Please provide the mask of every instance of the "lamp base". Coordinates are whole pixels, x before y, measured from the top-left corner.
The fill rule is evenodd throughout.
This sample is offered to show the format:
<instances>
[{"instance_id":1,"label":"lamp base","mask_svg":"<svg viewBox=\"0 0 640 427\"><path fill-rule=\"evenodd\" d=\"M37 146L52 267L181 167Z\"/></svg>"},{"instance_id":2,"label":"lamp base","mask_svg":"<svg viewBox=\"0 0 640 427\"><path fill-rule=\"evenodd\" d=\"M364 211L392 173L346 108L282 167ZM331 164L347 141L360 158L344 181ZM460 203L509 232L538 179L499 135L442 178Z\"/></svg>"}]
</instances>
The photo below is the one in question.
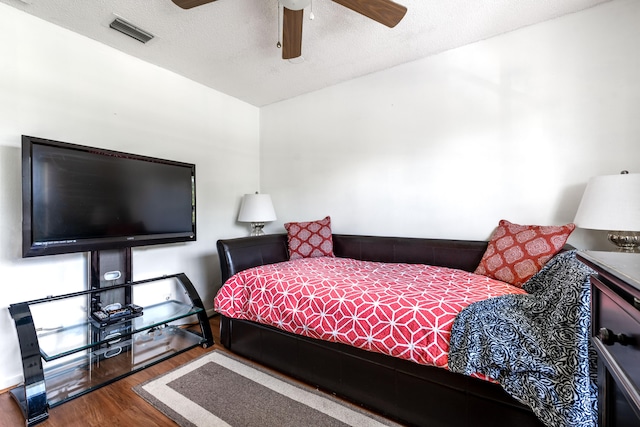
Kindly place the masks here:
<instances>
[{"instance_id":1,"label":"lamp base","mask_svg":"<svg viewBox=\"0 0 640 427\"><path fill-rule=\"evenodd\" d=\"M264 222L252 222L251 225L251 236L261 236L265 234L263 230L263 228L265 224Z\"/></svg>"},{"instance_id":2,"label":"lamp base","mask_svg":"<svg viewBox=\"0 0 640 427\"><path fill-rule=\"evenodd\" d=\"M620 252L627 252L636 253L640 252L639 246L640 246L640 232L614 231L608 232L608 240L612 243L617 246Z\"/></svg>"}]
</instances>

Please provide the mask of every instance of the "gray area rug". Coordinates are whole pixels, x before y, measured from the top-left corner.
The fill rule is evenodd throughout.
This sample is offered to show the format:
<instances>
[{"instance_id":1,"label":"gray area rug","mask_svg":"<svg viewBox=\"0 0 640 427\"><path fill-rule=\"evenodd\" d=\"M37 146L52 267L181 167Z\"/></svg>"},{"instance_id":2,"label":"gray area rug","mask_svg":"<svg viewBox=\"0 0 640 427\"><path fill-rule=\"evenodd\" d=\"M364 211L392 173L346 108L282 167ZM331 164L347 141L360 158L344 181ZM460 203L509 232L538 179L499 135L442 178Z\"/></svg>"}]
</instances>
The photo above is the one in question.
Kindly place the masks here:
<instances>
[{"instance_id":1,"label":"gray area rug","mask_svg":"<svg viewBox=\"0 0 640 427\"><path fill-rule=\"evenodd\" d=\"M350 405L312 388L295 384L282 376L268 372L259 366L219 351L213 351L161 376L134 387L134 391L182 427L214 427L223 426L240 427L269 426L286 427L315 426L339 427L346 426L362 426L371 427L400 425L366 412L354 405Z\"/></svg>"}]
</instances>

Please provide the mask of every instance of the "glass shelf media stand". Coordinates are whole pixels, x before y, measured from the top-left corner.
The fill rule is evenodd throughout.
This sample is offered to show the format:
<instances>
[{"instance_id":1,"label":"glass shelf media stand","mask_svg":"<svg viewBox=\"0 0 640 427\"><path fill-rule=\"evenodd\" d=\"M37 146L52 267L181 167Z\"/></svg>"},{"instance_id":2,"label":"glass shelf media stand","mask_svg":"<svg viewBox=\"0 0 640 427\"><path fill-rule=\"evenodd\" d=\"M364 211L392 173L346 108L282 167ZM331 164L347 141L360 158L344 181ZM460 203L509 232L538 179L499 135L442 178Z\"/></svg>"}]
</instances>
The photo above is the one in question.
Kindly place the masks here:
<instances>
[{"instance_id":1,"label":"glass shelf media stand","mask_svg":"<svg viewBox=\"0 0 640 427\"><path fill-rule=\"evenodd\" d=\"M10 305L9 310L16 326L23 366L24 383L11 390L12 395L21 407L28 427L47 419L49 409L197 346L207 347L213 345L213 338L206 312L197 291L184 273L156 278L29 301ZM89 313L95 308L95 301L109 301L109 293L124 292L127 301L143 307L142 314L135 317L128 317L105 326L91 317ZM194 324L199 324L199 333Z\"/></svg>"}]
</instances>

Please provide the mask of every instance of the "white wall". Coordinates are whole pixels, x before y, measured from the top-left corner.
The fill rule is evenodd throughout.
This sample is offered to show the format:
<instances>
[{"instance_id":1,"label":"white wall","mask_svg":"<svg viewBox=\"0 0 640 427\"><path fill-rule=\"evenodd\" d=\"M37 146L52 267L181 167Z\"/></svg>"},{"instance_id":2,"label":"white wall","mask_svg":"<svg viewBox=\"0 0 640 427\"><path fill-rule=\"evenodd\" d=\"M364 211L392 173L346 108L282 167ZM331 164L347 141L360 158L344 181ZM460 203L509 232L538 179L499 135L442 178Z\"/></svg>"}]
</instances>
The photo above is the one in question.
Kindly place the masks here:
<instances>
[{"instance_id":1,"label":"white wall","mask_svg":"<svg viewBox=\"0 0 640 427\"><path fill-rule=\"evenodd\" d=\"M21 193L20 138L22 134L195 163L197 178L197 243L156 246L133 250L134 280L183 271L192 280L207 308L212 308L215 287L219 285L219 269L215 245L216 239L244 235L248 231L234 222L242 194L259 190L259 110L254 107L28 15L0 3L0 287L0 390L20 382L22 373L15 328L6 308L11 303L85 289L87 261L85 253L26 259L21 259Z\"/></svg>"},{"instance_id":2,"label":"white wall","mask_svg":"<svg viewBox=\"0 0 640 427\"><path fill-rule=\"evenodd\" d=\"M268 227L269 232L282 231L282 223L291 220L312 220L331 214L334 232L344 233L473 239L487 239L501 217L518 223L561 224L572 221L589 176L618 173L624 169L640 173L640 24L640 2L636 0L615 0L592 9L530 27L361 78L261 109L261 188L272 195L279 219ZM575 231L570 242L581 248L609 248L602 232Z\"/></svg>"},{"instance_id":3,"label":"white wall","mask_svg":"<svg viewBox=\"0 0 640 427\"><path fill-rule=\"evenodd\" d=\"M63 255L34 259L20 258L21 231L19 142L21 133L196 163L198 178L198 243L134 249L134 275L139 278L183 271L193 280L208 308L219 276L215 240L243 235L248 231L234 222L241 195L257 190L272 194L279 220L267 226L267 232L280 232L284 221L314 219L331 214L335 232L402 236L486 239L500 218L525 223L564 223L572 220L588 177L627 169L640 173L640 124L637 119L640 101L640 1L616 0L598 7L398 67L257 110L248 105L0 4L0 271L3 289L0 295L0 390L20 381L21 371L14 327L6 309L10 303L84 288L86 263L85 255ZM602 235L577 231L571 241L581 247L603 246Z\"/></svg>"}]
</instances>

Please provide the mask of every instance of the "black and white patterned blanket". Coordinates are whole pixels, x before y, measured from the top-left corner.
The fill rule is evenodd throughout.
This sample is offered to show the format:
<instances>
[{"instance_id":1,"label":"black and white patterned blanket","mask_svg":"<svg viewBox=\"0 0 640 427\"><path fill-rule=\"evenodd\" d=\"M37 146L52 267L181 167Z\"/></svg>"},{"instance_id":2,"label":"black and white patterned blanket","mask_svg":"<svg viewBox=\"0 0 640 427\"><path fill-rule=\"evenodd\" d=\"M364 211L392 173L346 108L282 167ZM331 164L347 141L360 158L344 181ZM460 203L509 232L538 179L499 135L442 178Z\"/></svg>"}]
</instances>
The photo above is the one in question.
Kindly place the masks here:
<instances>
[{"instance_id":1,"label":"black and white patterned blanket","mask_svg":"<svg viewBox=\"0 0 640 427\"><path fill-rule=\"evenodd\" d=\"M508 393L531 408L541 421L548 427L593 427L597 422L596 358L590 342L590 298L589 275L594 272L576 259L574 250L556 256L538 273L522 286L529 294L500 296L472 304L463 310L457 317L452 328L448 363L450 370L468 375L478 372L497 380Z\"/></svg>"}]
</instances>

